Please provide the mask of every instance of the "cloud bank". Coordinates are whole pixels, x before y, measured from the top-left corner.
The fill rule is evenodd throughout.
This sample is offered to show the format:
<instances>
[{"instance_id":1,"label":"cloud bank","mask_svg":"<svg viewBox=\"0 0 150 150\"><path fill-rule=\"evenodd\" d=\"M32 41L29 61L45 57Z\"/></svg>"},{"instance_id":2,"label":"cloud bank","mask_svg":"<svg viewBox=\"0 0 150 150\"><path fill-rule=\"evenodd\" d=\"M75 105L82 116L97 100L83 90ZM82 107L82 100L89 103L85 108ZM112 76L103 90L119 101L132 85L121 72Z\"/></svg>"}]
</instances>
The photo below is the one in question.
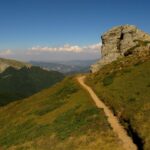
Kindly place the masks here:
<instances>
[{"instance_id":1,"label":"cloud bank","mask_svg":"<svg viewBox=\"0 0 150 150\"><path fill-rule=\"evenodd\" d=\"M92 44L80 46L81 45L76 45L66 44L62 46L57 46L53 47L49 46L33 46L32 48L24 49L13 49L0 50L0 57L5 58L21 60L26 61L34 60L37 61L55 61L60 60L58 61L67 60L78 60L95 59L100 58L100 53L101 43L96 43L98 44Z\"/></svg>"},{"instance_id":2,"label":"cloud bank","mask_svg":"<svg viewBox=\"0 0 150 150\"><path fill-rule=\"evenodd\" d=\"M60 47L44 47L36 46L29 49L29 53L27 54L31 54L35 52L41 53L39 52L66 52L81 53L85 53L83 52L87 53L91 52L91 53L95 52L99 52L101 47L101 43L96 43L98 44L94 44L86 46L72 45L66 44Z\"/></svg>"}]
</instances>

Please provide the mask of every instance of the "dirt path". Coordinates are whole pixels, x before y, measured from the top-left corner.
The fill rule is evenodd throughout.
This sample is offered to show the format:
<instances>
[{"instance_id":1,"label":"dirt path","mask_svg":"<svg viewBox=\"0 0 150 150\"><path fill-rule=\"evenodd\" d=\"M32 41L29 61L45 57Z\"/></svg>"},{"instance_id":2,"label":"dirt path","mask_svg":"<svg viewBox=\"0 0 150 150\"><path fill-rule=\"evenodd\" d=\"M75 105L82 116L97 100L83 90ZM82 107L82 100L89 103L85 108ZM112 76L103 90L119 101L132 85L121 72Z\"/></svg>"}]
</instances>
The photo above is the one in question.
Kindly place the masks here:
<instances>
[{"instance_id":1,"label":"dirt path","mask_svg":"<svg viewBox=\"0 0 150 150\"><path fill-rule=\"evenodd\" d=\"M128 136L126 130L124 128L119 122L117 118L118 117L115 117L111 110L102 102L90 87L84 83L85 76L82 76L77 78L78 82L88 91L92 98L98 108L102 108L103 109L105 114L108 118L108 121L111 126L113 130L118 136L121 141L122 141L124 149L127 150L137 150L137 148L135 144L133 143L132 138Z\"/></svg>"}]
</instances>

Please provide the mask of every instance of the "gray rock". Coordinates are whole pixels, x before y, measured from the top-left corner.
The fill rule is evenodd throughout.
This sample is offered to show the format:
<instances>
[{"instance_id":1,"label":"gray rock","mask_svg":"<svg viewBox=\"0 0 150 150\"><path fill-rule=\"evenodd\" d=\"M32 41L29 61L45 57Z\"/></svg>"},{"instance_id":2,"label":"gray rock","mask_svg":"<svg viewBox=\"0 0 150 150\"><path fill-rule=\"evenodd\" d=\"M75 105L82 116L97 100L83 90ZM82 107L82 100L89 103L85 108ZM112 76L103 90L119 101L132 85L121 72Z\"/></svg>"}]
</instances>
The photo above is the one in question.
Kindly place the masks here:
<instances>
[{"instance_id":1,"label":"gray rock","mask_svg":"<svg viewBox=\"0 0 150 150\"><path fill-rule=\"evenodd\" d=\"M139 50L140 45L141 46L145 46L150 47L150 35L138 29L136 26L132 25L126 25L122 26L118 26L113 28L107 32L103 34L101 38L102 40L101 55L101 59L95 64L91 66L91 70L92 72L96 72L105 65L111 63L111 62L116 60L119 58L124 57L132 53L134 54L135 51Z\"/></svg>"}]
</instances>

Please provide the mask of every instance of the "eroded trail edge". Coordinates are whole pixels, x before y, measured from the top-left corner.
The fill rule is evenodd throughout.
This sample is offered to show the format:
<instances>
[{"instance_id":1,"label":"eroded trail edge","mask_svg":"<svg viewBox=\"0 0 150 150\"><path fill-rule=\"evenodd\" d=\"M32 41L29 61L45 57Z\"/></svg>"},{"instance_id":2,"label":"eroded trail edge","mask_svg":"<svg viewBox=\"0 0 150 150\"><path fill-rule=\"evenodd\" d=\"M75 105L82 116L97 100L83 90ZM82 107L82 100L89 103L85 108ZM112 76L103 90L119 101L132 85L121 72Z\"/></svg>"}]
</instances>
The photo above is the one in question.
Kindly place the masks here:
<instances>
[{"instance_id":1,"label":"eroded trail edge","mask_svg":"<svg viewBox=\"0 0 150 150\"><path fill-rule=\"evenodd\" d=\"M108 118L108 121L111 126L113 130L118 136L118 138L122 141L124 149L127 150L136 150L138 149L136 145L133 142L132 138L129 136L128 135L126 131L123 126L122 126L118 120L119 119L115 116L114 115L110 109L100 100L93 90L89 86L85 84L84 79L85 81L85 76L80 76L82 77L77 77L77 79L80 84L81 85L86 89L92 98L95 103L97 107L103 109L105 114Z\"/></svg>"}]
</instances>

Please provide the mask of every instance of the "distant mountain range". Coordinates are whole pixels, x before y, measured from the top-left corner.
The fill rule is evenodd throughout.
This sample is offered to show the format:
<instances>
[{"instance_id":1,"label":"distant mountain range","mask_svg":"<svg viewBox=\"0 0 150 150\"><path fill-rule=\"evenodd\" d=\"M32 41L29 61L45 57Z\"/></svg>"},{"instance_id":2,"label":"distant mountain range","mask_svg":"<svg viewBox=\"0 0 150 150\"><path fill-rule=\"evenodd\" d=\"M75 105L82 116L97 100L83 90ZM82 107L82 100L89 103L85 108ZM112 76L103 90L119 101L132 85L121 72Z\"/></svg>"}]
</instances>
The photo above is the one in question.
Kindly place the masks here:
<instances>
[{"instance_id":1,"label":"distant mountain range","mask_svg":"<svg viewBox=\"0 0 150 150\"><path fill-rule=\"evenodd\" d=\"M47 88L62 80L64 78L64 74L71 74L84 72L88 72L91 64L95 63L96 60L83 60L85 61L77 60L71 61L51 62L38 62L32 61L28 63L8 59L0 58L0 106L5 105L13 101L23 99L32 95L37 92L41 91L42 89Z\"/></svg>"},{"instance_id":2,"label":"distant mountain range","mask_svg":"<svg viewBox=\"0 0 150 150\"><path fill-rule=\"evenodd\" d=\"M15 60L9 59L0 58L0 72L2 72L9 67L13 67L14 68L19 69L23 67L31 67L31 64L19 61Z\"/></svg>"},{"instance_id":3,"label":"distant mountain range","mask_svg":"<svg viewBox=\"0 0 150 150\"><path fill-rule=\"evenodd\" d=\"M19 69L23 67L31 68L29 67L34 66L38 66L44 69L45 70L53 71L57 71L62 73L65 74L69 74L80 73L89 72L90 70L90 66L96 62L98 61L96 59L92 60L80 60L64 61L54 61L50 62L38 61L31 61L27 63L28 62L23 62L15 60L9 59L0 58L0 73L4 71L9 67L13 67L14 68Z\"/></svg>"},{"instance_id":4,"label":"distant mountain range","mask_svg":"<svg viewBox=\"0 0 150 150\"><path fill-rule=\"evenodd\" d=\"M66 74L70 74L84 72L89 72L89 71L91 64L95 63L98 60L74 60L72 61L65 61L51 62L35 61L30 61L29 63L35 66L39 66L47 70L59 71L60 72Z\"/></svg>"},{"instance_id":5,"label":"distant mountain range","mask_svg":"<svg viewBox=\"0 0 150 150\"><path fill-rule=\"evenodd\" d=\"M1 57L0 62L0 67L1 71L0 76L0 106L5 105L13 101L22 99L32 95L37 92L45 88L47 88L53 85L64 78L64 76L63 74L56 71L48 71L43 69L39 67L35 67L27 63L25 63L13 60L3 59Z\"/></svg>"}]
</instances>

